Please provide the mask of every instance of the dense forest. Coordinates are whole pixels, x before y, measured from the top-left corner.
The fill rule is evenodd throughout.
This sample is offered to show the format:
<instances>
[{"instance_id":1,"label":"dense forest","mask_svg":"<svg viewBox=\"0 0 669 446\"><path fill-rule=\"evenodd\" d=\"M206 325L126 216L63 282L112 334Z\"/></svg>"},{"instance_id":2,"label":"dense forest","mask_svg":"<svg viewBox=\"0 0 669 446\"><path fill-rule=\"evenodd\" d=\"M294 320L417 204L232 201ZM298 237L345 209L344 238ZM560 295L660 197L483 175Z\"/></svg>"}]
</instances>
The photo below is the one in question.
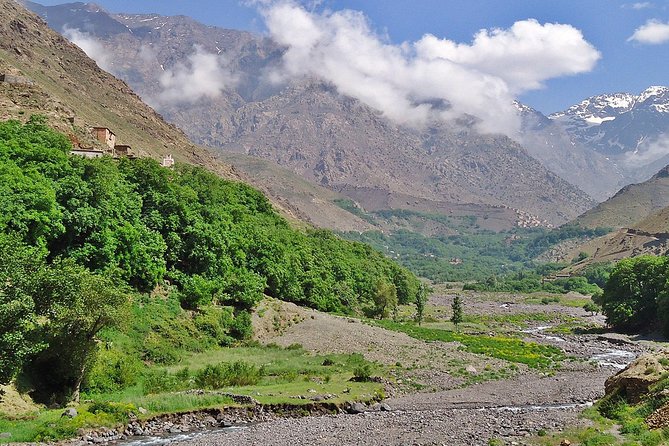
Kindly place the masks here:
<instances>
[{"instance_id":1,"label":"dense forest","mask_svg":"<svg viewBox=\"0 0 669 446\"><path fill-rule=\"evenodd\" d=\"M42 117L32 117L25 125L15 121L0 122L0 272L0 383L7 383L20 374L44 400L77 398L79 388L120 372L136 353L141 360L169 362L175 358L170 349L181 347L195 351L212 345L224 345L250 336L250 310L265 295L326 311L345 313L364 312L374 307L377 294L391 292L401 304L414 301L419 283L413 275L367 245L342 240L327 230L296 230L280 217L261 193L244 184L224 180L200 168L179 164L173 169L164 168L152 159L88 159L70 155L71 144L66 137L49 129ZM102 336L119 341L101 356L111 368L94 376L104 362L95 361ZM117 334L109 334L110 327L119 327Z\"/></svg>"}]
</instances>

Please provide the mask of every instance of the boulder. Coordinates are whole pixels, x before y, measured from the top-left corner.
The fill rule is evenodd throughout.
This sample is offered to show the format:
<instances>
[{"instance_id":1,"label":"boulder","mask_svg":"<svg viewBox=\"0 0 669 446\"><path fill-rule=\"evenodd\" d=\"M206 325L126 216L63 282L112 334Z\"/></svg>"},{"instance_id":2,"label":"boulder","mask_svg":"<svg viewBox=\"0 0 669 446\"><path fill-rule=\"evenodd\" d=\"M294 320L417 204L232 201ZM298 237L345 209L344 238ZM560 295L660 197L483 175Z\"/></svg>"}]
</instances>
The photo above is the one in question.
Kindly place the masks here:
<instances>
[{"instance_id":1,"label":"boulder","mask_svg":"<svg viewBox=\"0 0 669 446\"><path fill-rule=\"evenodd\" d=\"M661 353L649 354L639 357L625 368L616 374L608 378L605 383L606 396L616 393L624 396L629 403L634 404L640 402L642 396L648 392L650 386L658 382L664 373L669 371L662 363L669 364L669 352L663 352Z\"/></svg>"},{"instance_id":2,"label":"boulder","mask_svg":"<svg viewBox=\"0 0 669 446\"><path fill-rule=\"evenodd\" d=\"M362 403L358 402L353 402L355 403L351 403L347 409L348 414L359 414L363 413L367 410L367 406Z\"/></svg>"},{"instance_id":3,"label":"boulder","mask_svg":"<svg viewBox=\"0 0 669 446\"><path fill-rule=\"evenodd\" d=\"M61 418L64 417L73 418L77 416L78 414L77 410L74 408L68 408L62 413Z\"/></svg>"}]
</instances>

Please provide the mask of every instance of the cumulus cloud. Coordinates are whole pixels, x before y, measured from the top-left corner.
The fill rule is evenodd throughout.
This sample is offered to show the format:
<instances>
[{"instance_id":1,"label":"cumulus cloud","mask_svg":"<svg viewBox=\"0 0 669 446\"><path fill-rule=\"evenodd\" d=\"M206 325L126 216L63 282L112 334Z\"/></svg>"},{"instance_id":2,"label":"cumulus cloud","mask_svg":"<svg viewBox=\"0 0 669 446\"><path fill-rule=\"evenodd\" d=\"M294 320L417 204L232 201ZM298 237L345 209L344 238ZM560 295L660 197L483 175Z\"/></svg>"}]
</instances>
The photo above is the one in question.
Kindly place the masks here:
<instances>
[{"instance_id":1,"label":"cumulus cloud","mask_svg":"<svg viewBox=\"0 0 669 446\"><path fill-rule=\"evenodd\" d=\"M203 98L215 98L220 96L224 89L234 86L237 82L236 78L226 65L225 59L218 55L208 52L196 45L194 49L194 53L189 56L186 63L178 63L172 68L166 69L159 79L160 86L162 90L157 99L161 104L193 103Z\"/></svg>"},{"instance_id":2,"label":"cumulus cloud","mask_svg":"<svg viewBox=\"0 0 669 446\"><path fill-rule=\"evenodd\" d=\"M669 22L665 23L655 19L651 19L643 25L635 30L635 31L628 41L635 41L644 44L661 44L669 41Z\"/></svg>"},{"instance_id":3,"label":"cumulus cloud","mask_svg":"<svg viewBox=\"0 0 669 446\"><path fill-rule=\"evenodd\" d=\"M393 45L373 31L367 19L362 13L349 10L317 13L309 12L294 2L282 1L269 4L262 10L271 37L286 48L281 71L274 74L281 79L314 76L334 84L339 91L383 112L389 118L404 124L422 126L435 120L449 120L467 114L480 118L480 130L514 134L519 124L512 103L517 94L542 87L549 78L586 72L593 68L600 56L599 52L585 40L581 32L569 25L541 24L534 20L517 21L510 29L483 30L476 34L472 42L464 44L426 34L420 41Z\"/></svg>"},{"instance_id":4,"label":"cumulus cloud","mask_svg":"<svg viewBox=\"0 0 669 446\"><path fill-rule=\"evenodd\" d=\"M78 29L65 27L63 30L63 35L69 40L83 50L91 59L95 60L99 67L108 72L113 72L113 63L112 59L108 54L104 47L100 42L90 35Z\"/></svg>"}]
</instances>

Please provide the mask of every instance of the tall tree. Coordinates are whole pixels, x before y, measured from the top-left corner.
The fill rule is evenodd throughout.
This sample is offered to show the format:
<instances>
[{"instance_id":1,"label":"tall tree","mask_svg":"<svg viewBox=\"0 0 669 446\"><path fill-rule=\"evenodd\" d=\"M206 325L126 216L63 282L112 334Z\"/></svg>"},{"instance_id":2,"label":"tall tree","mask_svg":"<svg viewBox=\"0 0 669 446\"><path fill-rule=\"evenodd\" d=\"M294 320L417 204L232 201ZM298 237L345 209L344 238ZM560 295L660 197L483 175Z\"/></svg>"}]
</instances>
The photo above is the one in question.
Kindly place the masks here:
<instances>
[{"instance_id":1,"label":"tall tree","mask_svg":"<svg viewBox=\"0 0 669 446\"><path fill-rule=\"evenodd\" d=\"M37 355L30 364L29 370L34 382L45 395L55 395L63 401L78 401L80 387L86 372L94 359L97 351L97 335L102 329L117 325L126 317L130 297L109 278L94 274L70 260L57 261L39 277L40 287L36 299L36 313L46 316L47 320L42 327L42 336L48 343L48 347Z\"/></svg>"},{"instance_id":2,"label":"tall tree","mask_svg":"<svg viewBox=\"0 0 669 446\"><path fill-rule=\"evenodd\" d=\"M40 250L23 245L16 237L0 234L0 384L6 384L10 382L21 368L28 357L46 346L33 338L37 324L37 316L35 312L35 305L32 297L36 287L36 278L44 267L44 257Z\"/></svg>"},{"instance_id":3,"label":"tall tree","mask_svg":"<svg viewBox=\"0 0 669 446\"><path fill-rule=\"evenodd\" d=\"M423 323L425 308L427 301L427 292L425 284L421 283L418 289L415 300L416 310L416 321L419 326Z\"/></svg>"},{"instance_id":4,"label":"tall tree","mask_svg":"<svg viewBox=\"0 0 669 446\"><path fill-rule=\"evenodd\" d=\"M452 313L451 322L455 324L457 331L459 325L463 320L463 309L462 300L460 295L455 295L451 308L452 308Z\"/></svg>"}]
</instances>

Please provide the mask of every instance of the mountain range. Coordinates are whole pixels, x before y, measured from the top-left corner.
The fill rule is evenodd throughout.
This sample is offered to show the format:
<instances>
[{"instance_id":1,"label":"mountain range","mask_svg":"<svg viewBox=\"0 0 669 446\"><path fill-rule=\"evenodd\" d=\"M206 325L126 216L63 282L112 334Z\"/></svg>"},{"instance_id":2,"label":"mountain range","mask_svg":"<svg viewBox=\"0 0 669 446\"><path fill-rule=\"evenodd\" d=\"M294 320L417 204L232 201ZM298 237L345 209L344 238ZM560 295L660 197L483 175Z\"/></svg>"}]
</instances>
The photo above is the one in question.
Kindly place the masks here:
<instances>
[{"instance_id":1,"label":"mountain range","mask_svg":"<svg viewBox=\"0 0 669 446\"><path fill-rule=\"evenodd\" d=\"M367 211L382 208L424 210L425 203L447 214L449 209L467 207L473 215L497 215L499 209L509 209L507 225L558 225L572 219L628 184L645 180L669 163L669 145L664 142L669 129L669 90L665 87L652 87L637 95L626 93L595 95L561 112L545 115L517 102L523 130L515 137L481 134L474 129L468 116L455 123L437 123L419 129L398 125L356 99L340 94L335 87L316 79L279 83L268 82L273 69L280 64L284 49L267 38L247 32L210 27L183 16L167 17L157 15L111 14L93 4L76 3L46 7L28 1L25 5L45 18L51 27L88 49L101 66L123 79L143 98L184 131L194 141L225 153L245 154L269 160L315 184L351 199ZM206 64L218 77L217 94L204 94L186 88L199 68ZM262 175L257 166L251 175Z\"/></svg>"},{"instance_id":2,"label":"mountain range","mask_svg":"<svg viewBox=\"0 0 669 446\"><path fill-rule=\"evenodd\" d=\"M314 78L279 84L268 82L269 73L280 61L284 50L269 39L245 32L205 26L188 18L151 15L110 14L93 5L75 4L47 7L26 3L60 32L76 29L85 34L84 39L94 40L100 47L97 59L113 73L125 80L146 100L197 142L223 151L246 154L271 160L313 182L350 197L363 207L375 207L381 196L395 207L413 209L426 199L440 208L468 205L473 213L496 213L499 207L512 209L513 220L506 225L556 225L573 218L593 205L594 201L585 193L547 169L517 142L505 136L481 134L474 130L467 117L456 123L436 123L423 130L395 124L376 110L338 92L335 87ZM174 82L189 79L202 61L212 62L211 56L215 56L222 82L230 83L217 94L189 98Z\"/></svg>"}]
</instances>

